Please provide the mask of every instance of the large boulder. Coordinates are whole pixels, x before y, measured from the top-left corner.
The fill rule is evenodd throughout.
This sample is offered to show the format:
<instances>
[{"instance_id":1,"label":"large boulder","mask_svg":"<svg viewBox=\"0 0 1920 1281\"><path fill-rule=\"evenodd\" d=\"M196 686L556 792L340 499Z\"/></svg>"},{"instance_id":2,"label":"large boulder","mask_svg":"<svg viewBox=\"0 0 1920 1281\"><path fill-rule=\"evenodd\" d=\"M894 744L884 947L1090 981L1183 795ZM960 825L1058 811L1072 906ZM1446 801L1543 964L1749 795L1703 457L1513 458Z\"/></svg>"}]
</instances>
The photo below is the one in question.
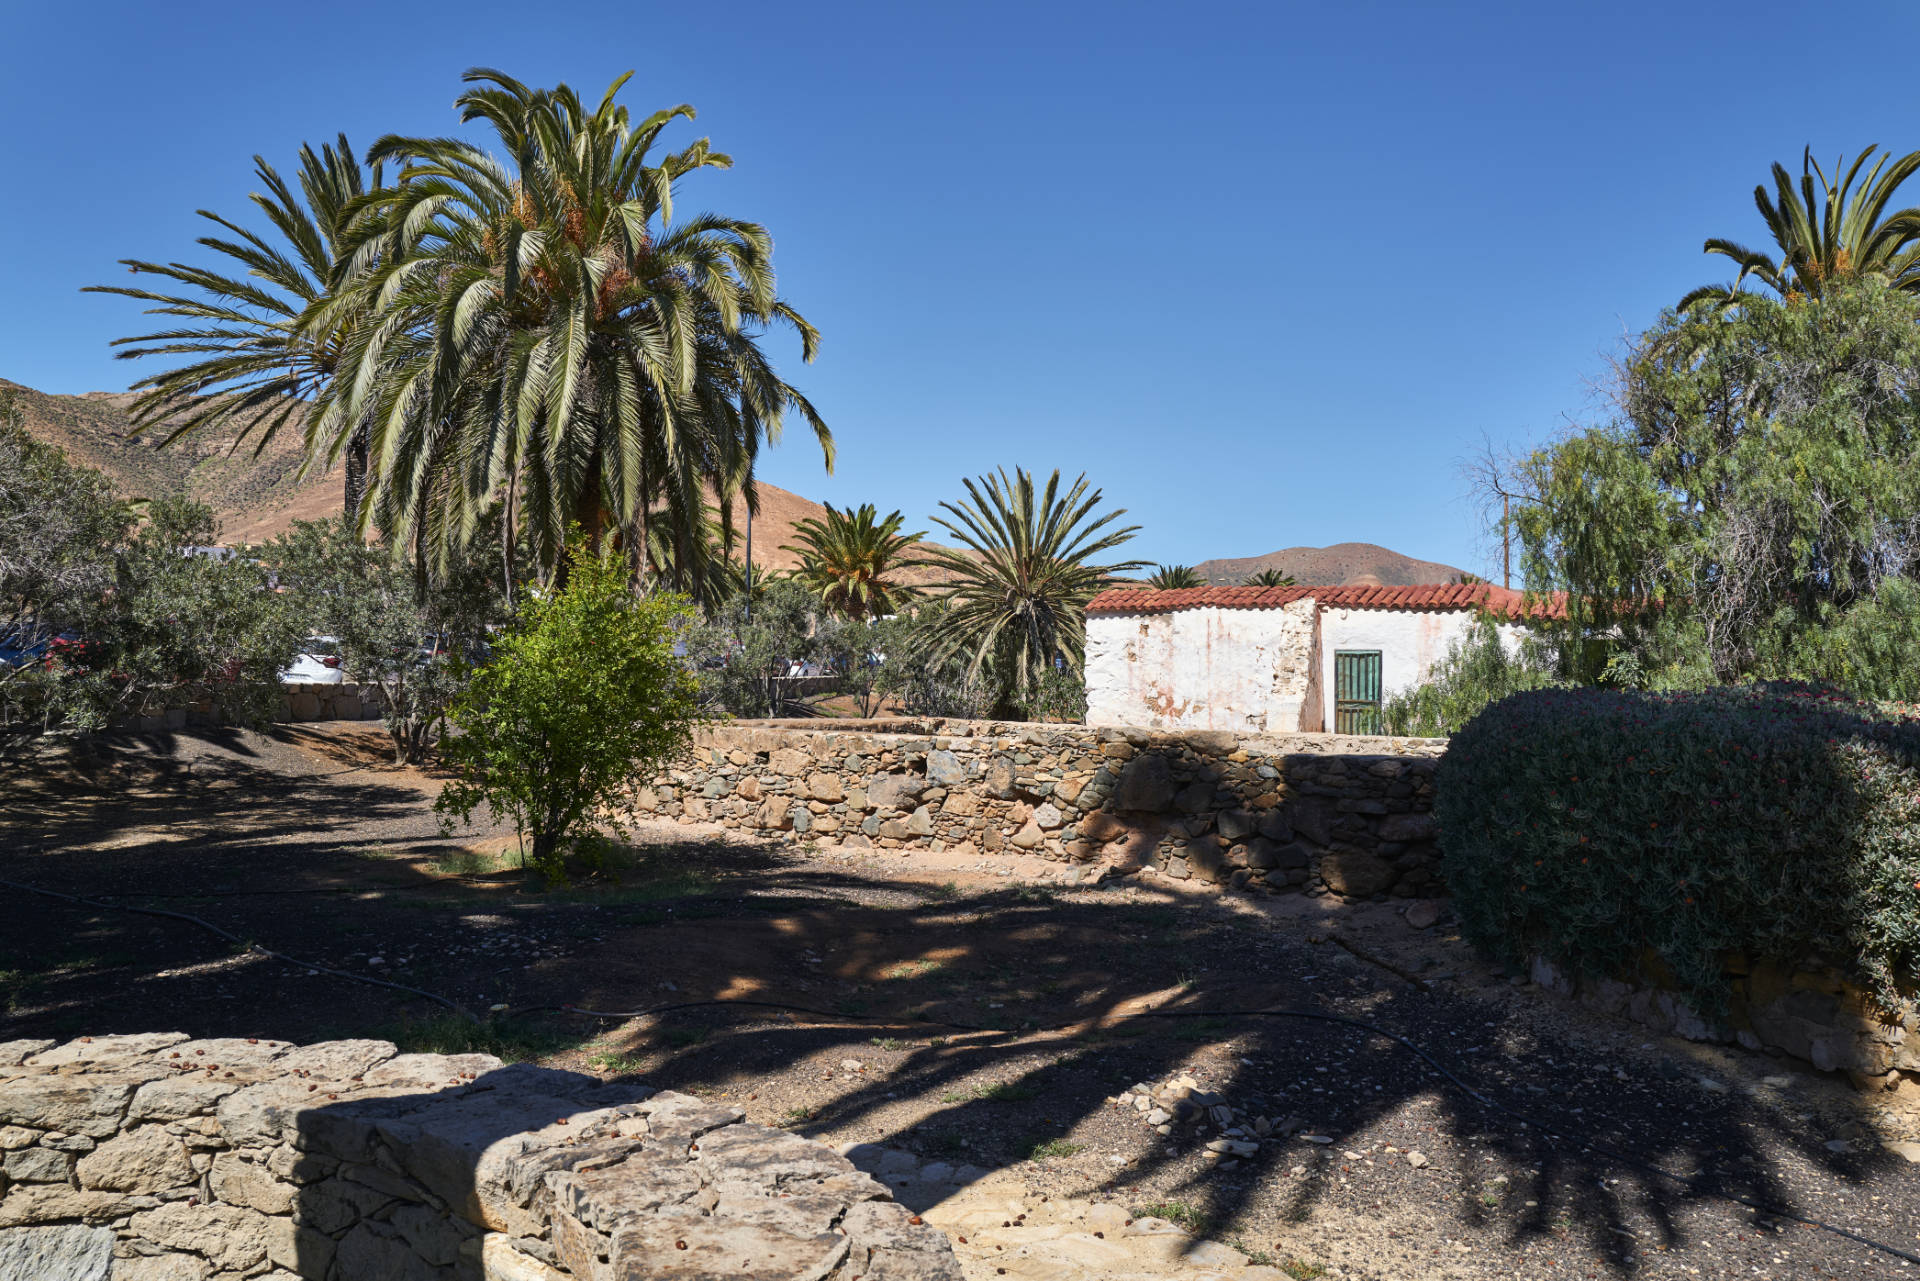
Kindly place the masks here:
<instances>
[{"instance_id":1,"label":"large boulder","mask_svg":"<svg viewBox=\"0 0 1920 1281\"><path fill-rule=\"evenodd\" d=\"M1122 811L1155 812L1165 810L1172 802L1175 792L1170 764L1163 755L1150 753L1132 759L1122 771L1114 797L1115 808Z\"/></svg>"},{"instance_id":2,"label":"large boulder","mask_svg":"<svg viewBox=\"0 0 1920 1281\"><path fill-rule=\"evenodd\" d=\"M915 808L913 802L928 787L924 777L907 773L891 773L876 777L868 785L866 791L870 806L880 809L910 810Z\"/></svg>"},{"instance_id":3,"label":"large boulder","mask_svg":"<svg viewBox=\"0 0 1920 1281\"><path fill-rule=\"evenodd\" d=\"M928 754L926 770L929 781L938 786L953 786L964 782L966 775L964 765L953 752L945 750L934 750Z\"/></svg>"},{"instance_id":4,"label":"large boulder","mask_svg":"<svg viewBox=\"0 0 1920 1281\"><path fill-rule=\"evenodd\" d=\"M113 1270L114 1231L104 1228L74 1225L0 1229L0 1281L107 1281Z\"/></svg>"},{"instance_id":5,"label":"large boulder","mask_svg":"<svg viewBox=\"0 0 1920 1281\"><path fill-rule=\"evenodd\" d=\"M1359 850L1340 850L1327 853L1320 859L1320 876L1331 890L1348 897L1365 897L1384 892L1394 883L1397 874L1391 864L1374 854Z\"/></svg>"}]
</instances>

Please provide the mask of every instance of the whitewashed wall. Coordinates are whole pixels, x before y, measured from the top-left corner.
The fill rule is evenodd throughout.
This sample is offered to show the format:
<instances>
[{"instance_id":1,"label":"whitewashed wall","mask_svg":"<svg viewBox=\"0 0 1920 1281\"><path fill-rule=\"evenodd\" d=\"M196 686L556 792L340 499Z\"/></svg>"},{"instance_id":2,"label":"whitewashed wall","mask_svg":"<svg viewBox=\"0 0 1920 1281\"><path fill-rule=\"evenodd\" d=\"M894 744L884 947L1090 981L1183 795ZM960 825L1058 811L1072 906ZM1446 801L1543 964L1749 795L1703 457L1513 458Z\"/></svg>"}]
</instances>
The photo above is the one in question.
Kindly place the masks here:
<instances>
[{"instance_id":1,"label":"whitewashed wall","mask_svg":"<svg viewBox=\"0 0 1920 1281\"><path fill-rule=\"evenodd\" d=\"M1212 607L1142 615L1090 615L1087 621L1087 724L1283 733L1299 731L1312 679L1316 605L1310 598L1272 609L1224 609Z\"/></svg>"},{"instance_id":2,"label":"whitewashed wall","mask_svg":"<svg viewBox=\"0 0 1920 1281\"><path fill-rule=\"evenodd\" d=\"M1333 726L1336 691L1333 674L1337 650L1379 650L1382 655L1382 701L1424 683L1433 665L1470 632L1476 614L1468 610L1428 611L1329 608L1320 612L1319 692L1325 725ZM1499 633L1508 652L1517 650L1523 629L1510 624L1499 624Z\"/></svg>"}]
</instances>

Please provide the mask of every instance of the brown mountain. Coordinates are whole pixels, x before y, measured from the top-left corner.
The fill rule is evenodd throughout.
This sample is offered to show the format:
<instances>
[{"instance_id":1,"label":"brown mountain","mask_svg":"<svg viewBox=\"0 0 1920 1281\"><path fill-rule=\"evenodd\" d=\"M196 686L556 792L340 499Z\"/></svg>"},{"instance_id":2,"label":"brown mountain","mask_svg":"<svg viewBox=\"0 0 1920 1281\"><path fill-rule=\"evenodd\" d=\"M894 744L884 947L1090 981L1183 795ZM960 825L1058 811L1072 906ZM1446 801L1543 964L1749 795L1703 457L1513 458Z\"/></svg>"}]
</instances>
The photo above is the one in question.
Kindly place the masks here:
<instances>
[{"instance_id":1,"label":"brown mountain","mask_svg":"<svg viewBox=\"0 0 1920 1281\"><path fill-rule=\"evenodd\" d=\"M135 396L130 393L91 392L79 395L51 395L0 378L0 391L12 391L30 434L65 451L70 461L101 470L124 496L142 499L186 494L211 506L219 519L223 542L259 542L285 530L293 519L317 519L339 511L343 486L338 472L298 479L302 440L297 420L283 427L271 444L256 455L252 442L234 451L223 441L186 437L162 448L163 431L134 436L127 414Z\"/></svg>"},{"instance_id":2,"label":"brown mountain","mask_svg":"<svg viewBox=\"0 0 1920 1281\"><path fill-rule=\"evenodd\" d=\"M1449 565L1416 559L1380 546L1367 543L1342 543L1323 548L1293 547L1255 557L1212 559L1194 567L1210 586L1240 585L1246 577L1270 568L1292 576L1301 585L1355 585L1404 586L1457 581L1463 571Z\"/></svg>"},{"instance_id":3,"label":"brown mountain","mask_svg":"<svg viewBox=\"0 0 1920 1281\"><path fill-rule=\"evenodd\" d=\"M250 445L231 452L223 442L189 436L162 447L157 443L164 433L133 434L127 415L134 398L132 393L91 392L79 395L46 394L0 377L0 392L14 392L27 429L35 438L62 448L72 462L102 470L126 498L151 498L184 494L210 505L216 513L223 543L260 543L286 531L294 520L324 519L341 511L344 481L338 470L298 479L302 443L297 422L284 426L269 447L256 456ZM795 527L802 519L824 517L823 505L762 481L759 486L760 510L752 525L754 563L777 571L794 568L799 557L780 548L795 541ZM736 548L744 546L746 527L744 508L735 511ZM916 570L905 575L911 582L927 581L936 571Z\"/></svg>"}]
</instances>

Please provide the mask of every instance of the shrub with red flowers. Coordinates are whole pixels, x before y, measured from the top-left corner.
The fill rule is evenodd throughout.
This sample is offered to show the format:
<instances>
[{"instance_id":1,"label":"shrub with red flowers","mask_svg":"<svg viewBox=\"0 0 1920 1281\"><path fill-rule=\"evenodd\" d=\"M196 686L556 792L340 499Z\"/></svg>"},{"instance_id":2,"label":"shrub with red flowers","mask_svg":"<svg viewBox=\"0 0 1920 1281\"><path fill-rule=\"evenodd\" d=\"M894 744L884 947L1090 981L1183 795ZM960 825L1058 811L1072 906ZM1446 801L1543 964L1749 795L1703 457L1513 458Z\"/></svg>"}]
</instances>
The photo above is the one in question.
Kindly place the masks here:
<instances>
[{"instance_id":1,"label":"shrub with red flowers","mask_svg":"<svg viewBox=\"0 0 1920 1281\"><path fill-rule=\"evenodd\" d=\"M1476 945L1515 963L1537 954L1589 976L1633 977L1653 954L1704 1011L1722 1009L1727 989L1726 961L1734 954L1792 964L1832 962L1884 997L1911 990L1920 969L1920 720L1911 708L1862 703L1818 686L1773 683L1664 694L1591 688L1522 692L1492 705L1455 735L1437 772L1435 810L1445 877L1466 932Z\"/></svg>"}]
</instances>

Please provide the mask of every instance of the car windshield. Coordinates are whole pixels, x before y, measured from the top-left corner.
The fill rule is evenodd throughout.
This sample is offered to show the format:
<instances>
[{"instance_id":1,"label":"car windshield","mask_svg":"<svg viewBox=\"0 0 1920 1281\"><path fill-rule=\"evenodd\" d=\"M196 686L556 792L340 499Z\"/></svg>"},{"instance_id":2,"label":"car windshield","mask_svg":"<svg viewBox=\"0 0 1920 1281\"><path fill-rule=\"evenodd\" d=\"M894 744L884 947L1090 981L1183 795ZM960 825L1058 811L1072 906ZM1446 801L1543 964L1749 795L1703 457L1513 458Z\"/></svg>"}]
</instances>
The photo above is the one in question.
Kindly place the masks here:
<instances>
[{"instance_id":1,"label":"car windshield","mask_svg":"<svg viewBox=\"0 0 1920 1281\"><path fill-rule=\"evenodd\" d=\"M331 656L337 654L337 643L333 638L309 637L304 644L303 653L314 656Z\"/></svg>"}]
</instances>

